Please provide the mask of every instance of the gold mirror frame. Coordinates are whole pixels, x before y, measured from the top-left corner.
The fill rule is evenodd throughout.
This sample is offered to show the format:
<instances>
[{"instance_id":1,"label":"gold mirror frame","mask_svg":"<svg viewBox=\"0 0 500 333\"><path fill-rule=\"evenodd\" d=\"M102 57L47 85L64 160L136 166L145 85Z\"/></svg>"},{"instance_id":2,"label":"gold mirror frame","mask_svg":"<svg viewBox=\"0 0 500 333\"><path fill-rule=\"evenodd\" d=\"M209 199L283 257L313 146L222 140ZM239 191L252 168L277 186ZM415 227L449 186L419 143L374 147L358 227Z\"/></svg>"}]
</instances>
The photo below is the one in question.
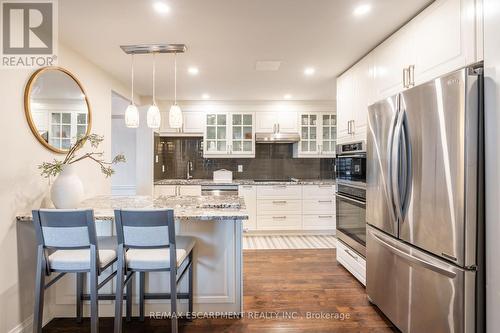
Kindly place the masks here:
<instances>
[{"instance_id":1,"label":"gold mirror frame","mask_svg":"<svg viewBox=\"0 0 500 333\"><path fill-rule=\"evenodd\" d=\"M90 134L92 125L92 112L88 97L86 92L81 83L71 72L64 68L55 66L47 66L49 67L44 67L37 70L32 74L26 85L24 95L24 105L25 115L30 128L32 132L36 138L44 147L53 152L61 154L65 154L70 150L60 149L55 147L46 142L38 132L38 130L33 120L31 113L31 104L30 97L33 85L36 80L39 76L45 72L54 70L63 72L75 81L75 82L81 90L85 97L85 101L87 106L88 113L87 128L86 135Z\"/></svg>"}]
</instances>

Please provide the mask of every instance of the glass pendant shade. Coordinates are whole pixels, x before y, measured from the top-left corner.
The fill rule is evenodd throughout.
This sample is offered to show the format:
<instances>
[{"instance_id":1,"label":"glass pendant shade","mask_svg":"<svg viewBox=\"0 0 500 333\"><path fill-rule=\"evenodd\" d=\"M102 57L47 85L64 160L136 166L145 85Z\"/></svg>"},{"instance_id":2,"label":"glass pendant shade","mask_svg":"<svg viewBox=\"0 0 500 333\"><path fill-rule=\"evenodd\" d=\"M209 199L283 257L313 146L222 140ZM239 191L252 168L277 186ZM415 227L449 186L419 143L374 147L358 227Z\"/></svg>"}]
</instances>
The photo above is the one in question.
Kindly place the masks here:
<instances>
[{"instance_id":1,"label":"glass pendant shade","mask_svg":"<svg viewBox=\"0 0 500 333\"><path fill-rule=\"evenodd\" d=\"M177 129L181 129L183 124L183 120L182 111L179 105L175 104L171 106L169 114L169 126L172 128Z\"/></svg>"},{"instance_id":2,"label":"glass pendant shade","mask_svg":"<svg viewBox=\"0 0 500 333\"><path fill-rule=\"evenodd\" d=\"M159 109L154 103L153 105L152 105L148 108L147 115L147 124L149 128L157 129L160 127L161 121L161 117Z\"/></svg>"},{"instance_id":3,"label":"glass pendant shade","mask_svg":"<svg viewBox=\"0 0 500 333\"><path fill-rule=\"evenodd\" d=\"M131 128L138 128L139 126L139 113L137 108L134 104L130 104L127 108L125 112L125 121L126 127Z\"/></svg>"}]
</instances>

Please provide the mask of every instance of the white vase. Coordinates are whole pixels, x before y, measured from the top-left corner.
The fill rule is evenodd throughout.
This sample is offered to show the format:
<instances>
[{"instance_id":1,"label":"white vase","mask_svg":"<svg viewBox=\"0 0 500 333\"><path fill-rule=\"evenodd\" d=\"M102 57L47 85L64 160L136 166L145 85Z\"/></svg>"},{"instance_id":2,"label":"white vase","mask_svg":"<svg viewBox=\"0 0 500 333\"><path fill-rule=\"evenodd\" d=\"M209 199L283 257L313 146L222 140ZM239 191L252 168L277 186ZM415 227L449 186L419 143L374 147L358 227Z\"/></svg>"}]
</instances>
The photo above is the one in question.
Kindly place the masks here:
<instances>
[{"instance_id":1,"label":"white vase","mask_svg":"<svg viewBox=\"0 0 500 333\"><path fill-rule=\"evenodd\" d=\"M56 178L51 189L51 198L55 207L59 209L66 209L77 208L84 196L84 191L83 184L76 172L75 166L73 163L68 165L64 165L61 173Z\"/></svg>"}]
</instances>

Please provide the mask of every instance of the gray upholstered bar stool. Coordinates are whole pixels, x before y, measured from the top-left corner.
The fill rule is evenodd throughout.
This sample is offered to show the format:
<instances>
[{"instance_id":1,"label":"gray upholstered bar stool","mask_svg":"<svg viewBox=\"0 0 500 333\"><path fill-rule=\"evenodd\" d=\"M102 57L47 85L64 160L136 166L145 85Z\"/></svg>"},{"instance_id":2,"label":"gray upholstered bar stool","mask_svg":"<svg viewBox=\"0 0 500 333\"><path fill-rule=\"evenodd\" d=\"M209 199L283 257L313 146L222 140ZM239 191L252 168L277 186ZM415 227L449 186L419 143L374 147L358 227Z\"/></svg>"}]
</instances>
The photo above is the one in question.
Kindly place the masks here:
<instances>
[{"instance_id":1,"label":"gray upholstered bar stool","mask_svg":"<svg viewBox=\"0 0 500 333\"><path fill-rule=\"evenodd\" d=\"M83 277L86 273L90 273L91 333L97 333L99 328L98 319L98 290L115 276L115 271L98 284L98 278L104 270L111 266L116 260L116 251L111 249L99 250L94 221L93 211L80 209L68 210L46 209L48 210L33 210L33 219L37 240L37 263L35 283L35 298L33 332L42 333L43 306L45 289L51 286L67 273L77 273L77 317L81 321L82 309ZM53 272L60 272L57 276L45 284L45 278ZM49 253L52 249L56 252Z\"/></svg>"},{"instance_id":2,"label":"gray upholstered bar stool","mask_svg":"<svg viewBox=\"0 0 500 333\"><path fill-rule=\"evenodd\" d=\"M177 310L177 299L188 299L189 314L193 312L193 271L192 264L193 258L192 251L195 245L195 239L187 236L175 236L174 211L171 209L156 209L154 210L115 210L115 218L118 241L118 269L115 308L115 333L120 333L122 329L122 321L123 291L124 285L129 284L132 276L135 272L139 272L140 296L139 294L140 319L144 320L144 299L171 299L172 331L178 333ZM145 272L158 272L161 271L170 271L170 294L145 293ZM177 286L187 271L189 276L189 289L187 294L177 292ZM127 297L127 302L131 302L131 298Z\"/></svg>"}]
</instances>

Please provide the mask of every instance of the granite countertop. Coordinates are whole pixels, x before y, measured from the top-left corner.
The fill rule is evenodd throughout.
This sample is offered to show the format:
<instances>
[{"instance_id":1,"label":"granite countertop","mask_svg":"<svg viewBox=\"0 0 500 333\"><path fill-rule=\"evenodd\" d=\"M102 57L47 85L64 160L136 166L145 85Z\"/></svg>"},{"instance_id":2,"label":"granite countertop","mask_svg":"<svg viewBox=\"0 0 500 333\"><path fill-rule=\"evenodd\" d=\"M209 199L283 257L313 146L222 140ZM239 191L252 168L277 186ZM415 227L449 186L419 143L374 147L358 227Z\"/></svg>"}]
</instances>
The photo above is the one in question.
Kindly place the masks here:
<instances>
[{"instance_id":1,"label":"granite countertop","mask_svg":"<svg viewBox=\"0 0 500 333\"><path fill-rule=\"evenodd\" d=\"M231 182L221 183L217 183L210 179L192 179L188 180L184 179L163 179L163 180L154 181L154 185L335 185L335 179L300 179L296 182L284 181L261 181L257 182L252 179L235 179Z\"/></svg>"},{"instance_id":2,"label":"granite countertop","mask_svg":"<svg viewBox=\"0 0 500 333\"><path fill-rule=\"evenodd\" d=\"M82 202L79 206L81 208L90 208L94 209L94 216L96 220L114 220L114 209L125 208L174 208L175 221L227 221L248 220L248 215L243 199L236 195L216 196L162 196L156 199L148 196L121 196L103 195L90 198ZM32 221L31 213L17 215L17 221Z\"/></svg>"}]
</instances>

